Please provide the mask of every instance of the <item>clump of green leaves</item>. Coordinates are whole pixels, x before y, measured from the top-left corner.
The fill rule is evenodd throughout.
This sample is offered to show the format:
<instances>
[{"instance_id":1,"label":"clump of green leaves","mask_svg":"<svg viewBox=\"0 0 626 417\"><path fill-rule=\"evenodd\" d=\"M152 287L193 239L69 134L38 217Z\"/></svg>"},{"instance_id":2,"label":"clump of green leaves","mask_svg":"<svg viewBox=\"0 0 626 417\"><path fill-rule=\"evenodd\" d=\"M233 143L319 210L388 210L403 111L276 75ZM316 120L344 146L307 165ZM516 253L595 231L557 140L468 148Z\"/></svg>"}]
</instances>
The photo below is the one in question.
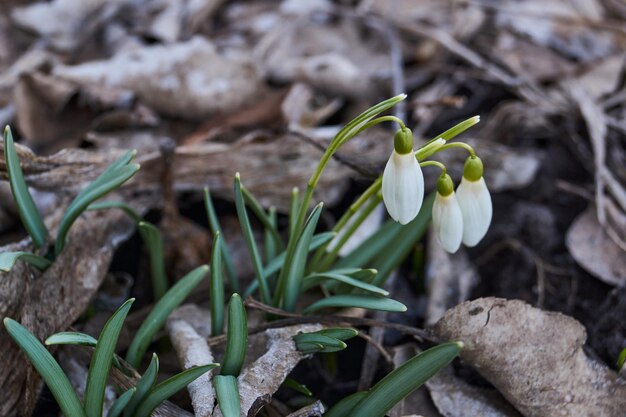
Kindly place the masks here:
<instances>
[{"instance_id":1,"label":"clump of green leaves","mask_svg":"<svg viewBox=\"0 0 626 417\"><path fill-rule=\"evenodd\" d=\"M129 180L139 169L139 165L130 163L135 155L135 151L129 151L115 161L99 176L79 193L68 207L61 220L57 234L52 248L48 249L49 239L49 233L28 189L19 161L11 130L7 125L4 131L4 147L5 159L11 190L15 200L20 218L36 249L43 251L44 255L21 252L12 252L0 254L0 270L9 271L17 260L22 260L39 269L44 270L49 266L65 247L69 230L76 220L88 207L92 203Z\"/></svg>"}]
</instances>

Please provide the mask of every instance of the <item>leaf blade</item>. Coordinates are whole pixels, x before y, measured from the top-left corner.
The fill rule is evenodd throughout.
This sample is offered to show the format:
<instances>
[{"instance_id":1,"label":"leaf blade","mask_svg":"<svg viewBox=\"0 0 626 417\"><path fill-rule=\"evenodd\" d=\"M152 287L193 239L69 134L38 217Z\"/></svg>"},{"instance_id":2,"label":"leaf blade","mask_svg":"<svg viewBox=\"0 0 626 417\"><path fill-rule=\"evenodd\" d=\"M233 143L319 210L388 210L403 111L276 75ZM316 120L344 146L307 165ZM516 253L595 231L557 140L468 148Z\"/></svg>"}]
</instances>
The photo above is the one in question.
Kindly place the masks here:
<instances>
[{"instance_id":1,"label":"leaf blade","mask_svg":"<svg viewBox=\"0 0 626 417\"><path fill-rule=\"evenodd\" d=\"M407 310L405 305L397 301L387 298L373 296L348 294L350 295L338 295L327 297L312 304L303 310L304 315L323 308L338 307L352 307L363 308L373 310L396 312L403 312Z\"/></svg>"},{"instance_id":2,"label":"leaf blade","mask_svg":"<svg viewBox=\"0 0 626 417\"><path fill-rule=\"evenodd\" d=\"M236 377L229 375L218 375L214 377L213 381L215 388L218 404L223 416L224 417L239 417L241 412L240 403L240 397Z\"/></svg>"}]
</instances>

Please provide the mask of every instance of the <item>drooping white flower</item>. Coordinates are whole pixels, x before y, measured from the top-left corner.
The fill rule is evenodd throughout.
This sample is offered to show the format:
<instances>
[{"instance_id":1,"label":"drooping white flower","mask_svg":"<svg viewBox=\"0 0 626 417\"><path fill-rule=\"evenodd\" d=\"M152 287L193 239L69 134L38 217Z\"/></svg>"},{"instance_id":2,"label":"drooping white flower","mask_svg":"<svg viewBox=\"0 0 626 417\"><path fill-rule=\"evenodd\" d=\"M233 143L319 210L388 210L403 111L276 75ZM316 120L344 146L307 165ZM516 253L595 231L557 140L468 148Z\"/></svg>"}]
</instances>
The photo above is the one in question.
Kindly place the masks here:
<instances>
[{"instance_id":1,"label":"drooping white flower","mask_svg":"<svg viewBox=\"0 0 626 417\"><path fill-rule=\"evenodd\" d=\"M470 157L465 165L463 178L456 192L458 202L460 206L463 218L463 237L462 242L467 246L471 247L477 245L487 232L492 218L492 203L490 194L482 175L482 163L478 157Z\"/></svg>"},{"instance_id":2,"label":"drooping white flower","mask_svg":"<svg viewBox=\"0 0 626 417\"><path fill-rule=\"evenodd\" d=\"M399 130L394 139L394 149L385 167L382 180L382 193L384 202L388 212L393 219L404 225L408 223L416 217L423 203L424 187L424 179L421 169L412 149L412 134L409 129Z\"/></svg>"},{"instance_id":3,"label":"drooping white flower","mask_svg":"<svg viewBox=\"0 0 626 417\"><path fill-rule=\"evenodd\" d=\"M459 248L461 244L463 236L463 216L455 194L452 181L448 174L444 174L439 180L437 186L437 192L433 206L432 213L432 221L435 233L442 247L449 253L455 253Z\"/></svg>"}]
</instances>

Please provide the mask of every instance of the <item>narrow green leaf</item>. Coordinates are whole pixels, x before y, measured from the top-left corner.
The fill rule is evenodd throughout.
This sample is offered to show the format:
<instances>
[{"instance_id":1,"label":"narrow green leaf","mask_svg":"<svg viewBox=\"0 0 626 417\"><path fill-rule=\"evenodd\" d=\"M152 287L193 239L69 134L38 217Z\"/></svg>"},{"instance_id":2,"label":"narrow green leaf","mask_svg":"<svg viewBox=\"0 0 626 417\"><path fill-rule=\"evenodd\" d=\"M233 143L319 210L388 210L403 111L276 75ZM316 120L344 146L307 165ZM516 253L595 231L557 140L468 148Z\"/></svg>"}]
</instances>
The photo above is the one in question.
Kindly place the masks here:
<instances>
[{"instance_id":1,"label":"narrow green leaf","mask_svg":"<svg viewBox=\"0 0 626 417\"><path fill-rule=\"evenodd\" d=\"M212 255L210 275L210 298L211 320L211 332L214 337L222 333L224 328L224 308L225 300L222 261L222 238L219 231L214 236L212 251Z\"/></svg>"},{"instance_id":2,"label":"narrow green leaf","mask_svg":"<svg viewBox=\"0 0 626 417\"><path fill-rule=\"evenodd\" d=\"M298 187L293 187L291 195L290 206L288 218L288 229L289 239L293 239L293 234L295 230L295 222L296 224L299 208L299 191Z\"/></svg>"},{"instance_id":3,"label":"narrow green leaf","mask_svg":"<svg viewBox=\"0 0 626 417\"><path fill-rule=\"evenodd\" d=\"M315 207L305 225L303 231L295 248L293 256L290 263L286 265L287 269L284 284L279 281L277 295L284 295L283 308L287 311L295 311L296 304L302 289L302 283L308 255L310 244L324 204L322 202ZM280 299L275 299L275 304L279 305Z\"/></svg>"},{"instance_id":4,"label":"narrow green leaf","mask_svg":"<svg viewBox=\"0 0 626 417\"><path fill-rule=\"evenodd\" d=\"M45 348L32 334L17 322L9 318L4 318L3 323L9 334L24 353L47 385L64 415L68 417L86 417L80 401L76 395L71 384L61 368L50 353Z\"/></svg>"},{"instance_id":5,"label":"narrow green leaf","mask_svg":"<svg viewBox=\"0 0 626 417\"><path fill-rule=\"evenodd\" d=\"M146 397L156 382L159 369L159 360L157 355L153 354L151 361L146 370L135 386L136 391L132 398L125 408L124 411L124 417L130 417L134 416L136 410L139 405Z\"/></svg>"},{"instance_id":6,"label":"narrow green leaf","mask_svg":"<svg viewBox=\"0 0 626 417\"><path fill-rule=\"evenodd\" d=\"M10 271L18 260L26 262L36 268L43 271L47 269L52 263L49 259L27 252L19 251L17 252L4 252L0 253L0 271L6 272Z\"/></svg>"},{"instance_id":7,"label":"narrow green leaf","mask_svg":"<svg viewBox=\"0 0 626 417\"><path fill-rule=\"evenodd\" d=\"M353 307L392 312L403 312L407 310L405 305L392 299L381 297L365 295L336 295L325 298L314 303L305 308L302 313L306 314L324 308L336 307L347 308Z\"/></svg>"},{"instance_id":8,"label":"narrow green leaf","mask_svg":"<svg viewBox=\"0 0 626 417\"><path fill-rule=\"evenodd\" d=\"M270 304L272 299L270 291L263 270L262 263L251 226L249 220L243 197L241 187L242 189L239 173L235 174L235 184L234 188L236 208L242 230L254 268L257 281L259 282L259 287L261 291L261 298L264 303Z\"/></svg>"},{"instance_id":9,"label":"narrow green leaf","mask_svg":"<svg viewBox=\"0 0 626 417\"><path fill-rule=\"evenodd\" d=\"M103 412L103 402L107 379L118 339L125 319L135 299L132 298L127 301L109 318L99 336L90 364L84 398L84 410L89 417L101 417Z\"/></svg>"},{"instance_id":10,"label":"narrow green leaf","mask_svg":"<svg viewBox=\"0 0 626 417\"><path fill-rule=\"evenodd\" d=\"M300 383L294 379L289 377L287 377L283 382L282 386L296 391L310 397L314 394L308 389L309 388L305 385Z\"/></svg>"},{"instance_id":11,"label":"narrow green leaf","mask_svg":"<svg viewBox=\"0 0 626 417\"><path fill-rule=\"evenodd\" d=\"M308 289L320 284L328 280L333 280L339 282L373 293L385 296L389 295L389 292L377 286L349 277L350 276L329 272L324 273L318 273L307 276L304 281L304 288Z\"/></svg>"},{"instance_id":12,"label":"narrow green leaf","mask_svg":"<svg viewBox=\"0 0 626 417\"><path fill-rule=\"evenodd\" d=\"M351 328L328 328L315 332L322 335L345 341L357 336L359 332L355 329Z\"/></svg>"},{"instance_id":13,"label":"narrow green leaf","mask_svg":"<svg viewBox=\"0 0 626 417\"><path fill-rule=\"evenodd\" d=\"M135 151L129 151L109 166L104 172L77 195L67 209L61 221L55 244L55 254L58 255L64 248L69 230L78 217L86 210L89 205L106 194L120 186L131 178L139 169L139 164L128 164L135 154Z\"/></svg>"},{"instance_id":14,"label":"narrow green leaf","mask_svg":"<svg viewBox=\"0 0 626 417\"><path fill-rule=\"evenodd\" d=\"M330 337L317 333L302 333L293 337L296 344L297 349L306 351L313 346L320 345L322 346L322 352L334 352L342 350L347 347L346 343L338 339Z\"/></svg>"},{"instance_id":15,"label":"narrow green leaf","mask_svg":"<svg viewBox=\"0 0 626 417\"><path fill-rule=\"evenodd\" d=\"M617 366L618 373L621 370L624 365L624 364L626 361L626 348L625 347L620 353L618 357Z\"/></svg>"},{"instance_id":16,"label":"narrow green leaf","mask_svg":"<svg viewBox=\"0 0 626 417\"><path fill-rule=\"evenodd\" d=\"M136 388L131 388L118 397L109 410L106 417L119 417L127 406L133 397L136 391Z\"/></svg>"},{"instance_id":17,"label":"narrow green leaf","mask_svg":"<svg viewBox=\"0 0 626 417\"><path fill-rule=\"evenodd\" d=\"M52 335L47 338L44 343L49 346L50 345L68 344L95 347L97 343L97 339L87 334L79 332L60 332Z\"/></svg>"},{"instance_id":18,"label":"narrow green leaf","mask_svg":"<svg viewBox=\"0 0 626 417\"><path fill-rule=\"evenodd\" d=\"M459 354L463 346L461 342L451 342L442 344L429 349L417 355L387 375L372 388L367 394L349 413L346 417L382 417L396 404L419 387L430 378L447 365Z\"/></svg>"},{"instance_id":19,"label":"narrow green leaf","mask_svg":"<svg viewBox=\"0 0 626 417\"><path fill-rule=\"evenodd\" d=\"M372 267L378 270L378 274L371 283L378 286L383 285L393 270L395 270L406 258L416 244L424 235L430 222L435 193L431 193L424 201L419 213L416 218L402 228L399 234L395 237L390 245L380 251L371 264Z\"/></svg>"},{"instance_id":20,"label":"narrow green leaf","mask_svg":"<svg viewBox=\"0 0 626 417\"><path fill-rule=\"evenodd\" d=\"M193 270L175 284L168 291L158 302L137 331L130 345L126 355L126 361L136 368L138 367L143 356L157 331L161 329L167 318L175 308L181 304L184 300L199 283L209 270L208 266L204 265Z\"/></svg>"},{"instance_id":21,"label":"narrow green leaf","mask_svg":"<svg viewBox=\"0 0 626 417\"><path fill-rule=\"evenodd\" d=\"M207 364L209 365L200 366L188 369L168 379L152 388L146 397L141 403L135 412L134 417L148 417L159 404L167 399L210 370L220 365L217 364Z\"/></svg>"},{"instance_id":22,"label":"narrow green leaf","mask_svg":"<svg viewBox=\"0 0 626 417\"><path fill-rule=\"evenodd\" d=\"M221 373L223 375L229 375L238 377L244 362L248 343L247 319L243 301L237 293L232 295L229 305L228 316L228 324L227 339Z\"/></svg>"},{"instance_id":23,"label":"narrow green leaf","mask_svg":"<svg viewBox=\"0 0 626 417\"><path fill-rule=\"evenodd\" d=\"M324 417L346 417L355 406L367 395L367 391L360 391L346 397L341 400L325 413L324 412Z\"/></svg>"},{"instance_id":24,"label":"narrow green leaf","mask_svg":"<svg viewBox=\"0 0 626 417\"><path fill-rule=\"evenodd\" d=\"M283 267L286 255L286 252L282 252L268 263L264 269L264 275L269 276L277 272ZM335 236L335 232L323 232L313 236L309 248L309 252L313 251L329 241ZM258 289L258 285L257 281L253 281L244 293L244 299L250 296Z\"/></svg>"},{"instance_id":25,"label":"narrow green leaf","mask_svg":"<svg viewBox=\"0 0 626 417\"><path fill-rule=\"evenodd\" d=\"M19 161L10 127L7 125L4 131L4 150L6 167L11 189L18 211L21 220L26 230L37 248L44 246L47 240L48 232L41 215L35 204L28 190Z\"/></svg>"},{"instance_id":26,"label":"narrow green leaf","mask_svg":"<svg viewBox=\"0 0 626 417\"><path fill-rule=\"evenodd\" d=\"M223 416L224 417L239 417L241 412L240 405L240 397L236 377L229 375L216 375L213 379L218 404Z\"/></svg>"},{"instance_id":27,"label":"narrow green leaf","mask_svg":"<svg viewBox=\"0 0 626 417\"><path fill-rule=\"evenodd\" d=\"M245 204L250 208L257 218L264 226L265 230L269 232L273 240L275 245L279 248L284 249L284 244L275 225L273 223L270 216L266 213L262 206L250 192L246 188L242 186L241 189Z\"/></svg>"},{"instance_id":28,"label":"narrow green leaf","mask_svg":"<svg viewBox=\"0 0 626 417\"><path fill-rule=\"evenodd\" d=\"M275 240L270 232L266 229L264 233L264 247L265 257L266 263L270 261L276 257L278 251L281 246L276 245ZM277 221L276 208L272 206L269 210L268 214L269 220L273 227L277 230Z\"/></svg>"},{"instance_id":29,"label":"narrow green leaf","mask_svg":"<svg viewBox=\"0 0 626 417\"><path fill-rule=\"evenodd\" d=\"M152 224L147 222L141 221L138 225L138 229L143 240L148 250L150 261L153 293L155 301L161 299L166 292L169 286L167 277L165 271L163 240L162 235L158 228Z\"/></svg>"},{"instance_id":30,"label":"narrow green leaf","mask_svg":"<svg viewBox=\"0 0 626 417\"><path fill-rule=\"evenodd\" d=\"M368 265L373 258L385 248L389 247L394 239L402 229L402 225L392 220L388 220L376 232L348 254L337 262L333 268L358 267L364 265Z\"/></svg>"},{"instance_id":31,"label":"narrow green leaf","mask_svg":"<svg viewBox=\"0 0 626 417\"><path fill-rule=\"evenodd\" d=\"M239 292L240 288L233 262L227 244L223 238L221 251L223 255L225 264L225 268L228 276L232 292ZM221 233L221 227L210 195L209 188L205 186L204 193L204 201L208 219L209 225L213 235L215 236L218 232Z\"/></svg>"},{"instance_id":32,"label":"narrow green leaf","mask_svg":"<svg viewBox=\"0 0 626 417\"><path fill-rule=\"evenodd\" d=\"M93 203L88 206L87 210L91 211L96 210L102 210L116 208L122 210L138 224L142 219L138 212L129 205L123 202L117 201L103 201Z\"/></svg>"},{"instance_id":33,"label":"narrow green leaf","mask_svg":"<svg viewBox=\"0 0 626 417\"><path fill-rule=\"evenodd\" d=\"M439 138L442 138L447 141L455 137L480 122L480 116L474 116L461 122L430 140L429 142L433 141Z\"/></svg>"}]
</instances>

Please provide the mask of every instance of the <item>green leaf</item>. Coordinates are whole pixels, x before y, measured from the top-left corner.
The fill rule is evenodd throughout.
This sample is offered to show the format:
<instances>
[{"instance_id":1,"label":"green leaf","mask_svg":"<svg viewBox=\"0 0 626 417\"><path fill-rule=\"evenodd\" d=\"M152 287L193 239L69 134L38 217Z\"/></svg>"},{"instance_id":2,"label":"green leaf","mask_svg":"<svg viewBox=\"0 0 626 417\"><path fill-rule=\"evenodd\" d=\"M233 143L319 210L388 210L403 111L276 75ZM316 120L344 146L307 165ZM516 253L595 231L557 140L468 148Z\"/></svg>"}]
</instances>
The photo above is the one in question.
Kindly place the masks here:
<instances>
[{"instance_id":1,"label":"green leaf","mask_svg":"<svg viewBox=\"0 0 626 417\"><path fill-rule=\"evenodd\" d=\"M133 219L135 223L139 223L142 219L141 215L129 205L123 202L117 201L103 201L90 204L87 209L89 211L110 209L115 208L123 210L127 215Z\"/></svg>"},{"instance_id":2,"label":"green leaf","mask_svg":"<svg viewBox=\"0 0 626 417\"><path fill-rule=\"evenodd\" d=\"M97 343L97 339L87 334L79 332L60 332L52 335L48 337L45 341L45 345L53 345L66 344L87 346L91 347L95 347Z\"/></svg>"},{"instance_id":3,"label":"green leaf","mask_svg":"<svg viewBox=\"0 0 626 417\"><path fill-rule=\"evenodd\" d=\"M240 397L236 377L229 375L218 375L213 378L218 404L223 416L224 417L239 417L241 412L240 405Z\"/></svg>"},{"instance_id":4,"label":"green leaf","mask_svg":"<svg viewBox=\"0 0 626 417\"><path fill-rule=\"evenodd\" d=\"M204 201L208 219L209 225L213 235L215 236L218 232L221 233L221 227L214 207L212 201L208 187L205 187L204 192ZM227 245L223 239L221 251L224 257L226 271L229 278L232 291L239 292L240 288L233 262Z\"/></svg>"},{"instance_id":5,"label":"green leaf","mask_svg":"<svg viewBox=\"0 0 626 417\"><path fill-rule=\"evenodd\" d=\"M296 344L297 349L301 351L307 351L311 349L315 349L319 344L323 347L318 351L328 353L342 350L347 347L346 343L338 339L330 337L317 333L302 333L293 337Z\"/></svg>"},{"instance_id":6,"label":"green leaf","mask_svg":"<svg viewBox=\"0 0 626 417\"><path fill-rule=\"evenodd\" d=\"M138 229L143 240L148 250L150 261L153 292L155 301L161 299L166 292L169 286L167 277L165 271L163 243L163 239L160 230L152 224L147 222L141 221L138 225Z\"/></svg>"},{"instance_id":7,"label":"green leaf","mask_svg":"<svg viewBox=\"0 0 626 417\"><path fill-rule=\"evenodd\" d=\"M281 295L284 296L283 307L286 311L295 311L296 304L302 289L302 283L307 261L307 257L312 237L318 222L323 206L322 202L315 207L305 225L302 233L295 248L293 256L290 263L285 266L287 270L284 276L286 278L282 284L279 280L278 289L274 299L275 305L279 305Z\"/></svg>"},{"instance_id":8,"label":"green leaf","mask_svg":"<svg viewBox=\"0 0 626 417\"><path fill-rule=\"evenodd\" d=\"M9 272L13 267L18 260L24 261L36 268L43 271L47 269L52 263L49 259L28 252L19 251L15 252L4 252L0 253L0 271Z\"/></svg>"},{"instance_id":9,"label":"green leaf","mask_svg":"<svg viewBox=\"0 0 626 417\"><path fill-rule=\"evenodd\" d=\"M222 375L230 375L236 377L238 376L244 363L248 342L247 320L246 313L243 301L237 293L232 295L229 305L228 316L228 323L227 340L221 372Z\"/></svg>"},{"instance_id":10,"label":"green leaf","mask_svg":"<svg viewBox=\"0 0 626 417\"><path fill-rule=\"evenodd\" d=\"M455 137L480 122L480 116L474 116L461 122L449 129L430 140L429 143L439 138L442 138L447 141Z\"/></svg>"},{"instance_id":11,"label":"green leaf","mask_svg":"<svg viewBox=\"0 0 626 417\"><path fill-rule=\"evenodd\" d=\"M124 303L107 321L98 339L90 364L84 398L84 409L86 414L90 417L102 417L104 394L108 375L119 336L126 317L135 299L131 298Z\"/></svg>"},{"instance_id":12,"label":"green leaf","mask_svg":"<svg viewBox=\"0 0 626 417\"><path fill-rule=\"evenodd\" d=\"M364 391L360 391L346 397L341 400L325 413L324 412L324 417L346 417L351 410L368 394Z\"/></svg>"},{"instance_id":13,"label":"green leaf","mask_svg":"<svg viewBox=\"0 0 626 417\"><path fill-rule=\"evenodd\" d=\"M146 370L135 386L136 392L135 394L125 408L124 413L124 417L132 417L140 403L144 400L156 382L159 369L159 360L157 355L153 354L151 361Z\"/></svg>"},{"instance_id":14,"label":"green leaf","mask_svg":"<svg viewBox=\"0 0 626 417\"><path fill-rule=\"evenodd\" d=\"M264 226L265 230L269 232L276 246L284 250L284 244L280 237L277 227L273 223L270 216L266 213L262 206L250 192L246 188L242 186L241 189L245 204L250 208L257 218Z\"/></svg>"},{"instance_id":15,"label":"green leaf","mask_svg":"<svg viewBox=\"0 0 626 417\"><path fill-rule=\"evenodd\" d=\"M359 332L355 329L351 328L329 328L314 332L325 336L345 341L357 336Z\"/></svg>"},{"instance_id":16,"label":"green leaf","mask_svg":"<svg viewBox=\"0 0 626 417\"><path fill-rule=\"evenodd\" d=\"M6 330L20 348L26 355L34 367L41 376L56 400L61 410L66 417L86 417L81 403L75 393L71 384L61 368L50 353L45 348L32 334L17 322L9 318L3 320Z\"/></svg>"},{"instance_id":17,"label":"green leaf","mask_svg":"<svg viewBox=\"0 0 626 417\"><path fill-rule=\"evenodd\" d=\"M308 389L309 388L305 385L300 383L292 378L288 377L283 381L283 382L282 386L296 391L310 397L314 394Z\"/></svg>"},{"instance_id":18,"label":"green leaf","mask_svg":"<svg viewBox=\"0 0 626 417\"><path fill-rule=\"evenodd\" d=\"M277 272L283 267L286 255L286 252L282 252L266 265L264 269L264 275L269 276ZM313 236L309 248L309 252L313 251L332 239L336 234L333 232L323 232ZM244 298L248 297L257 290L258 286L257 281L253 281L249 287L246 290L244 294Z\"/></svg>"},{"instance_id":19,"label":"green leaf","mask_svg":"<svg viewBox=\"0 0 626 417\"><path fill-rule=\"evenodd\" d=\"M139 169L139 164L132 164L128 165L135 155L135 151L129 151L113 163L95 180L79 193L69 206L61 221L55 244L55 255L60 254L64 247L66 242L66 237L70 228L76 220L89 205L106 194L120 186L134 175Z\"/></svg>"},{"instance_id":20,"label":"green leaf","mask_svg":"<svg viewBox=\"0 0 626 417\"><path fill-rule=\"evenodd\" d=\"M290 206L288 218L288 231L289 239L293 239L293 234L295 230L295 222L296 224L299 208L299 191L298 187L293 187L291 195Z\"/></svg>"},{"instance_id":21,"label":"green leaf","mask_svg":"<svg viewBox=\"0 0 626 417\"><path fill-rule=\"evenodd\" d=\"M212 254L210 276L210 298L211 320L211 332L214 337L222 333L224 328L224 287L222 261L222 238L219 231L214 236L212 250Z\"/></svg>"},{"instance_id":22,"label":"green leaf","mask_svg":"<svg viewBox=\"0 0 626 417\"><path fill-rule=\"evenodd\" d=\"M193 270L175 284L158 302L137 331L130 345L126 355L126 361L136 368L138 367L145 352L152 341L153 337L163 326L167 318L175 308L179 306L191 292L200 282L209 270L208 266L204 265Z\"/></svg>"},{"instance_id":23,"label":"green leaf","mask_svg":"<svg viewBox=\"0 0 626 417\"><path fill-rule=\"evenodd\" d=\"M220 365L217 364L207 364L209 365L200 366L188 369L168 379L151 389L146 398L142 401L133 417L148 417L159 404L164 401L210 370Z\"/></svg>"},{"instance_id":24,"label":"green leaf","mask_svg":"<svg viewBox=\"0 0 626 417\"><path fill-rule=\"evenodd\" d=\"M405 305L397 301L388 298L365 295L336 295L325 298L314 303L305 308L302 313L306 314L324 308L334 307L349 308L353 307L392 312L403 312L407 310Z\"/></svg>"},{"instance_id":25,"label":"green leaf","mask_svg":"<svg viewBox=\"0 0 626 417\"><path fill-rule=\"evenodd\" d=\"M442 344L429 349L417 355L387 375L372 388L367 394L349 413L346 417L382 417L395 405L447 365L459 354L463 345L459 342L451 342Z\"/></svg>"},{"instance_id":26,"label":"green leaf","mask_svg":"<svg viewBox=\"0 0 626 417\"><path fill-rule=\"evenodd\" d=\"M352 278L348 276L331 272L326 272L324 273L317 273L307 276L304 281L305 285L305 289L308 289L327 281L328 280L333 280L339 282L344 283L353 287L377 294L385 296L389 295L389 292L377 286Z\"/></svg>"},{"instance_id":27,"label":"green leaf","mask_svg":"<svg viewBox=\"0 0 626 417\"><path fill-rule=\"evenodd\" d=\"M242 188L239 173L235 174L235 188L234 186L236 208L242 230L254 268L257 281L258 281L261 292L261 298L264 303L270 304L272 298L263 270L262 263L247 213L241 189Z\"/></svg>"},{"instance_id":28,"label":"green leaf","mask_svg":"<svg viewBox=\"0 0 626 417\"><path fill-rule=\"evenodd\" d=\"M378 270L378 274L374 279L372 284L382 286L390 275L406 258L416 244L424 235L430 222L435 193L431 193L424 201L419 213L416 218L402 228L399 234L395 237L390 245L380 251L371 264L372 267Z\"/></svg>"},{"instance_id":29,"label":"green leaf","mask_svg":"<svg viewBox=\"0 0 626 417\"><path fill-rule=\"evenodd\" d=\"M6 126L4 132L4 150L6 167L11 189L18 211L21 220L35 247L39 248L44 246L48 236L48 232L41 215L35 204L28 190L19 161L10 127Z\"/></svg>"},{"instance_id":30,"label":"green leaf","mask_svg":"<svg viewBox=\"0 0 626 417\"><path fill-rule=\"evenodd\" d=\"M276 257L278 250L281 246L276 245L275 240L270 232L265 228L264 237L264 246L265 258L266 262L268 262ZM269 220L273 227L277 229L277 222L276 207L270 206L268 214Z\"/></svg>"},{"instance_id":31,"label":"green leaf","mask_svg":"<svg viewBox=\"0 0 626 417\"><path fill-rule=\"evenodd\" d=\"M118 397L109 410L106 417L119 417L127 406L133 397L136 391L136 388L131 388Z\"/></svg>"},{"instance_id":32,"label":"green leaf","mask_svg":"<svg viewBox=\"0 0 626 417\"><path fill-rule=\"evenodd\" d=\"M402 225L392 220L388 220L384 225L371 236L335 264L335 268L354 267L359 267L367 264L379 253L385 248L389 247L394 239L402 229Z\"/></svg>"}]
</instances>

